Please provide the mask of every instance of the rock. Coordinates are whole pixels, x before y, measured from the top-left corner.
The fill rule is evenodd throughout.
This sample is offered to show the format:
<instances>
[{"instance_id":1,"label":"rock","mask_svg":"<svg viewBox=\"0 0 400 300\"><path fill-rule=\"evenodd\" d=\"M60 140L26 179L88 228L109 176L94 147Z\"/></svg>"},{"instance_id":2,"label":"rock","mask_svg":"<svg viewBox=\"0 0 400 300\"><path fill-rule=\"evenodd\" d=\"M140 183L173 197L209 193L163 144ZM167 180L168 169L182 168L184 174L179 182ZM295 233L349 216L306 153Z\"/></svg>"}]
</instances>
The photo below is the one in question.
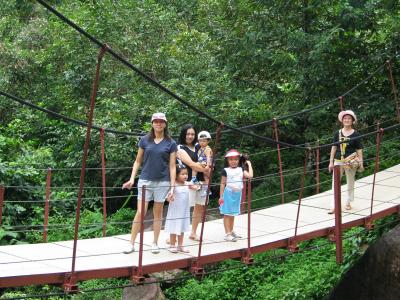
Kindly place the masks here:
<instances>
[{"instance_id":1,"label":"rock","mask_svg":"<svg viewBox=\"0 0 400 300\"><path fill-rule=\"evenodd\" d=\"M331 292L327 299L352 299L374 300L383 299L388 300L393 299L400 300L400 225L399 225L381 237L376 243L369 247L363 256L342 278L338 285Z\"/></svg>"},{"instance_id":2,"label":"rock","mask_svg":"<svg viewBox=\"0 0 400 300\"><path fill-rule=\"evenodd\" d=\"M158 283L150 283L152 284L147 284L130 287L124 288L122 296L122 300L164 300L166 299Z\"/></svg>"},{"instance_id":3,"label":"rock","mask_svg":"<svg viewBox=\"0 0 400 300\"><path fill-rule=\"evenodd\" d=\"M166 283L171 283L175 281L177 279L187 273L180 269L172 269L174 270L164 271L150 274L152 275L150 276L154 278L157 280L165 280Z\"/></svg>"}]
</instances>

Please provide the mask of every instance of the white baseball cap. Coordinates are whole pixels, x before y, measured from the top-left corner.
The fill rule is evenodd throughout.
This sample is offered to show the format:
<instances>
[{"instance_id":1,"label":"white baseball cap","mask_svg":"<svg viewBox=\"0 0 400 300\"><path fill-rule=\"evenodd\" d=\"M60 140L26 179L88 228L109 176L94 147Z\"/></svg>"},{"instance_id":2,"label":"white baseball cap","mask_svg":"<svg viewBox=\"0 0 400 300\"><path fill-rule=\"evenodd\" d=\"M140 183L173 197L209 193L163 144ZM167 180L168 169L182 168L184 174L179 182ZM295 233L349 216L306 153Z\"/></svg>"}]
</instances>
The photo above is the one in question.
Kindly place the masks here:
<instances>
[{"instance_id":1,"label":"white baseball cap","mask_svg":"<svg viewBox=\"0 0 400 300\"><path fill-rule=\"evenodd\" d=\"M166 122L167 122L167 119L164 113L163 113L157 112L159 113L155 113L152 115L151 122L153 122L155 120L162 120Z\"/></svg>"},{"instance_id":2,"label":"white baseball cap","mask_svg":"<svg viewBox=\"0 0 400 300\"><path fill-rule=\"evenodd\" d=\"M199 132L198 136L198 140L203 139L211 139L211 136L209 132L207 131L202 131L200 132Z\"/></svg>"}]
</instances>

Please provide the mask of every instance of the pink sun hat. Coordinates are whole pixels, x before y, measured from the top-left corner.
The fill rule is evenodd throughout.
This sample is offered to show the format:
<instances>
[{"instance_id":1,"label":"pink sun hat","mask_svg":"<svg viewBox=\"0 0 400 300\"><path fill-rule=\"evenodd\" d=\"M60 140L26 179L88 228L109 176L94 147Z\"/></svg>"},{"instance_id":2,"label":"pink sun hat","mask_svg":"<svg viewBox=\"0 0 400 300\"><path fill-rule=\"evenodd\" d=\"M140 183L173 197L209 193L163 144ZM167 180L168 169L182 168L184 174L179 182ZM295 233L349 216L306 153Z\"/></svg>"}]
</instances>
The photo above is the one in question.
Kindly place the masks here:
<instances>
[{"instance_id":1,"label":"pink sun hat","mask_svg":"<svg viewBox=\"0 0 400 300\"><path fill-rule=\"evenodd\" d=\"M239 151L236 150L236 149L232 149L230 150L226 153L225 158L232 157L239 157L240 155Z\"/></svg>"},{"instance_id":2,"label":"pink sun hat","mask_svg":"<svg viewBox=\"0 0 400 300\"><path fill-rule=\"evenodd\" d=\"M357 121L357 119L355 113L351 110L343 110L345 111L341 111L338 115L338 118L341 123L342 121L344 116L346 115L350 115L353 119L354 123L358 122Z\"/></svg>"}]
</instances>

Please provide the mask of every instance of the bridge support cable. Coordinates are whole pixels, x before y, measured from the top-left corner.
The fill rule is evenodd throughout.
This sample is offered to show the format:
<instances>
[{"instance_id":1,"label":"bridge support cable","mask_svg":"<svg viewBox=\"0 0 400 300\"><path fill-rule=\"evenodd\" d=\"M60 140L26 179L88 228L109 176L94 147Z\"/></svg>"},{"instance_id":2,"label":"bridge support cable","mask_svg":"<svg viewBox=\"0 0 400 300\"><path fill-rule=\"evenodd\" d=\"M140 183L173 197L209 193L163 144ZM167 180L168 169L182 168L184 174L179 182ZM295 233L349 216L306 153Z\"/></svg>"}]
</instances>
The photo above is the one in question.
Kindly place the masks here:
<instances>
[{"instance_id":1,"label":"bridge support cable","mask_svg":"<svg viewBox=\"0 0 400 300\"><path fill-rule=\"evenodd\" d=\"M392 68L391 60L387 60L386 63L386 68L387 66L389 80L391 84L391 91L393 95L396 108L397 121L400 122L400 104L398 98L396 84L394 80Z\"/></svg>"},{"instance_id":2,"label":"bridge support cable","mask_svg":"<svg viewBox=\"0 0 400 300\"><path fill-rule=\"evenodd\" d=\"M129 62L119 54L109 47L108 46L107 52L116 59L139 75L152 85L173 98L193 111L200 115L217 124L223 123L214 117L203 111L195 106L160 83L144 72L139 69ZM50 5L44 0L35 0L39 3L52 13L62 20L64 22L89 39L95 44L101 48L105 44L98 40L59 12ZM276 141L270 138L258 135L227 124L223 125L228 129L230 129L237 133L247 135L257 139L275 145ZM300 149L304 149L304 147L283 142L279 141L279 145Z\"/></svg>"},{"instance_id":3,"label":"bridge support cable","mask_svg":"<svg viewBox=\"0 0 400 300\"><path fill-rule=\"evenodd\" d=\"M281 195L281 202L283 205L285 201L284 198L284 182L282 164L281 154L279 141L278 128L278 123L277 119L274 118L272 122L273 131L273 135L277 143L276 145L277 147L277 153L279 168L280 183Z\"/></svg>"},{"instance_id":4,"label":"bridge support cable","mask_svg":"<svg viewBox=\"0 0 400 300\"><path fill-rule=\"evenodd\" d=\"M2 225L2 219L4 203L4 199L5 189L3 185L0 185L0 225Z\"/></svg>"},{"instance_id":5,"label":"bridge support cable","mask_svg":"<svg viewBox=\"0 0 400 300\"><path fill-rule=\"evenodd\" d=\"M247 195L247 190L248 189L244 188L242 190L242 196L240 206L240 214L241 214L245 213L246 209L245 207L246 203ZM247 183L247 182L246 178L243 178L243 186L245 187Z\"/></svg>"},{"instance_id":6,"label":"bridge support cable","mask_svg":"<svg viewBox=\"0 0 400 300\"><path fill-rule=\"evenodd\" d=\"M301 203L303 195L304 188L305 182L305 178L307 171L307 162L309 158L310 152L310 150L306 150L305 155L303 167L303 175L302 173L300 188L298 200L298 205L296 219L294 236L293 237L289 239L289 246L288 244L289 251L293 252L298 251L298 247L296 239L297 237L298 226L300 213Z\"/></svg>"},{"instance_id":7,"label":"bridge support cable","mask_svg":"<svg viewBox=\"0 0 400 300\"><path fill-rule=\"evenodd\" d=\"M107 203L106 182L106 170L105 151L105 147L104 136L105 136L104 132L104 128L101 128L100 133L101 154L101 161L102 181L102 185L103 215L103 224L102 233L104 238L106 235L107 215Z\"/></svg>"},{"instance_id":8,"label":"bridge support cable","mask_svg":"<svg viewBox=\"0 0 400 300\"><path fill-rule=\"evenodd\" d=\"M334 240L336 244L336 261L339 265L343 262L343 258L342 237L342 228L341 195L341 185L340 166L336 165L338 166L334 166L333 172L334 188L334 198L335 204L334 206L335 214Z\"/></svg>"},{"instance_id":9,"label":"bridge support cable","mask_svg":"<svg viewBox=\"0 0 400 300\"><path fill-rule=\"evenodd\" d=\"M221 134L224 124L220 123L216 131L216 139L213 150L212 167L211 165L210 171L209 180L207 188L205 206L204 204L201 220L201 230L200 232L199 243L197 259L192 260L192 265L190 269L191 273L198 277L202 277L204 274L204 269L201 262L201 253L203 241L204 228L205 224L207 209L209 202L209 198L211 182L212 175L213 175L216 158L220 144Z\"/></svg>"},{"instance_id":10,"label":"bridge support cable","mask_svg":"<svg viewBox=\"0 0 400 300\"><path fill-rule=\"evenodd\" d=\"M338 97L339 103L340 112L343 111L344 111L344 96L340 96Z\"/></svg>"},{"instance_id":11,"label":"bridge support cable","mask_svg":"<svg viewBox=\"0 0 400 300\"><path fill-rule=\"evenodd\" d=\"M42 112L48 115L61 120L65 122L71 123L79 126L86 127L89 125L82 121L75 119L69 117L58 113L54 111L41 107L32 103L32 101L28 101L0 90L0 95L10 99L23 105ZM104 128L105 132L113 134L128 136L140 137L148 134L144 132L133 132L119 131L114 129L108 128ZM100 131L102 127L98 126L99 125L92 124L92 129Z\"/></svg>"},{"instance_id":12,"label":"bridge support cable","mask_svg":"<svg viewBox=\"0 0 400 300\"><path fill-rule=\"evenodd\" d=\"M51 183L52 169L50 168L49 167L47 171L46 182L46 191L45 198L44 217L43 236L43 242L47 242L48 227L49 209L50 203L51 187Z\"/></svg>"},{"instance_id":13,"label":"bridge support cable","mask_svg":"<svg viewBox=\"0 0 400 300\"><path fill-rule=\"evenodd\" d=\"M82 165L80 177L80 180L77 203L74 233L73 252L72 256L72 260L71 273L66 276L65 281L63 285L64 289L69 292L74 292L78 289L75 271L76 261L76 257L78 234L79 228L80 214L84 185L86 169L86 163L88 155L93 119L94 114L95 102L97 94L100 75L101 62L105 54L108 50L108 47L105 43L100 50L98 54L96 68L95 77L93 82L92 91L90 99L90 109L88 115L88 123L82 159Z\"/></svg>"},{"instance_id":14,"label":"bridge support cable","mask_svg":"<svg viewBox=\"0 0 400 300\"><path fill-rule=\"evenodd\" d=\"M131 279L134 283L138 284L142 284L145 280L145 278L143 275L143 262L144 240L144 225L145 213L146 191L146 185L142 185L142 194L140 206L140 232L139 249L138 266L133 268L132 273Z\"/></svg>"},{"instance_id":15,"label":"bridge support cable","mask_svg":"<svg viewBox=\"0 0 400 300\"><path fill-rule=\"evenodd\" d=\"M315 153L315 157L316 161L315 166L315 171L316 189L316 194L319 194L320 192L320 153L319 140L317 140L316 144Z\"/></svg>"},{"instance_id":16,"label":"bridge support cable","mask_svg":"<svg viewBox=\"0 0 400 300\"><path fill-rule=\"evenodd\" d=\"M371 201L370 212L370 218L371 218L373 211L374 194L375 192L376 175L379 170L380 156L380 148L383 134L384 130L380 128L380 124L378 122L377 126L378 130L376 137L376 151L375 158L374 171L372 187ZM367 221L366 226L367 229L372 229L373 225L372 221Z\"/></svg>"},{"instance_id":17,"label":"bridge support cable","mask_svg":"<svg viewBox=\"0 0 400 300\"><path fill-rule=\"evenodd\" d=\"M249 265L253 264L254 260L252 256L251 245L251 211L252 213L251 206L252 196L251 179L249 178L245 183L243 189L245 192L247 188L247 249L243 251L243 254L241 260L244 264Z\"/></svg>"}]
</instances>

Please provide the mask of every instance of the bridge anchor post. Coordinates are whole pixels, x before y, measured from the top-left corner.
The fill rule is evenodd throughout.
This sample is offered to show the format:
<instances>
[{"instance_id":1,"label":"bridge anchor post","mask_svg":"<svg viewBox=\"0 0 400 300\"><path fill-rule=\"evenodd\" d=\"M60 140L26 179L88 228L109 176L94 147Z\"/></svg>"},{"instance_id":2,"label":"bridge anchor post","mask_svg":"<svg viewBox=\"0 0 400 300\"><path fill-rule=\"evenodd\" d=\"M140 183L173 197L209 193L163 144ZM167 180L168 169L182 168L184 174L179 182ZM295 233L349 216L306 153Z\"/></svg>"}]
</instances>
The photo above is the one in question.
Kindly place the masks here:
<instances>
[{"instance_id":1,"label":"bridge anchor post","mask_svg":"<svg viewBox=\"0 0 400 300\"><path fill-rule=\"evenodd\" d=\"M290 252L294 253L299 251L299 248L297 243L295 239L291 238L289 238L288 245L288 247L287 247Z\"/></svg>"},{"instance_id":2,"label":"bridge anchor post","mask_svg":"<svg viewBox=\"0 0 400 300\"><path fill-rule=\"evenodd\" d=\"M252 256L251 252L246 249L242 253L241 262L244 264L248 265L252 265L254 262L254 258Z\"/></svg>"},{"instance_id":3,"label":"bridge anchor post","mask_svg":"<svg viewBox=\"0 0 400 300\"><path fill-rule=\"evenodd\" d=\"M137 274L135 274L131 276L131 281L136 284L139 285L143 284L145 281L145 277L143 275Z\"/></svg>"},{"instance_id":4,"label":"bridge anchor post","mask_svg":"<svg viewBox=\"0 0 400 300\"><path fill-rule=\"evenodd\" d=\"M71 273L66 273L65 276L63 284L63 288L66 293L78 293L79 291L78 285L77 284L77 280L76 276Z\"/></svg>"},{"instance_id":5,"label":"bridge anchor post","mask_svg":"<svg viewBox=\"0 0 400 300\"><path fill-rule=\"evenodd\" d=\"M198 261L199 260L193 260L192 265L189 271L198 279L202 279L205 274L205 270L204 269Z\"/></svg>"},{"instance_id":6,"label":"bridge anchor post","mask_svg":"<svg viewBox=\"0 0 400 300\"><path fill-rule=\"evenodd\" d=\"M334 242L336 241L335 230L334 228L330 228L328 233L328 237L327 235L329 241Z\"/></svg>"},{"instance_id":7,"label":"bridge anchor post","mask_svg":"<svg viewBox=\"0 0 400 300\"><path fill-rule=\"evenodd\" d=\"M364 226L368 231L373 229L375 226L375 225L371 219L372 218L368 217L365 220L365 224Z\"/></svg>"}]
</instances>

